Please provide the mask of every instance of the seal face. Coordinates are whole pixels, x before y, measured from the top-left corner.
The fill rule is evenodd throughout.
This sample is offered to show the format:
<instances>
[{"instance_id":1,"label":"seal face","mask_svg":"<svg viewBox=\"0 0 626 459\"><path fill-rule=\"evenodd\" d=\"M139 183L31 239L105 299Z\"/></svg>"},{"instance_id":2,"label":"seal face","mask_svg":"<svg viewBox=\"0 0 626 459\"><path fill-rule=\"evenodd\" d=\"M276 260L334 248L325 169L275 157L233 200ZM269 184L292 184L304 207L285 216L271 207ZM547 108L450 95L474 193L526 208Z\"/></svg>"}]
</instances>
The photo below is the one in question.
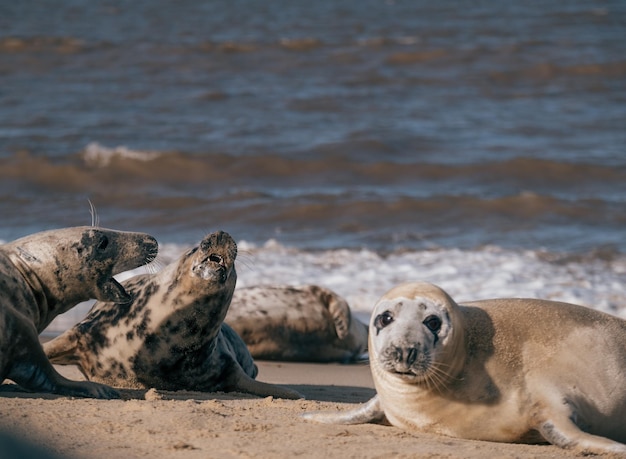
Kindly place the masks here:
<instances>
[{"instance_id":1,"label":"seal face","mask_svg":"<svg viewBox=\"0 0 626 459\"><path fill-rule=\"evenodd\" d=\"M428 298L418 299L402 297L392 300L383 300L377 307L377 313L372 322L372 331L376 335L371 342L383 370L406 382L436 385L448 378L450 371L449 358L454 356L448 351L449 344L453 342L453 325L446 305Z\"/></svg>"},{"instance_id":2,"label":"seal face","mask_svg":"<svg viewBox=\"0 0 626 459\"><path fill-rule=\"evenodd\" d=\"M237 245L228 233L220 231L208 235L195 247L186 252L178 261L167 266L160 273L139 275L127 280L122 286L134 297L130 303L97 302L84 320L44 346L45 352L54 364L77 364L88 379L120 387L207 391L238 391L294 398L299 395L292 391L256 381L257 369L243 342L231 328L223 324L236 284L235 260L237 255Z\"/></svg>"},{"instance_id":3,"label":"seal face","mask_svg":"<svg viewBox=\"0 0 626 459\"><path fill-rule=\"evenodd\" d=\"M367 350L367 326L353 316L346 301L334 292L316 285L294 286L280 286L260 286L237 289L225 320L242 338L254 358L268 360L348 363L360 359Z\"/></svg>"},{"instance_id":4,"label":"seal face","mask_svg":"<svg viewBox=\"0 0 626 459\"><path fill-rule=\"evenodd\" d=\"M370 363L377 394L372 400L357 409L343 413L309 413L305 418L320 422L352 424L386 419L393 425L412 431L424 431L462 438L491 441L532 443L544 441L582 453L626 453L626 371L626 321L582 306L536 299L501 299L477 301L459 305L442 290L432 284L411 283L392 288L375 306L370 324Z\"/></svg>"},{"instance_id":5,"label":"seal face","mask_svg":"<svg viewBox=\"0 0 626 459\"><path fill-rule=\"evenodd\" d=\"M8 378L25 388L33 391L50 392L71 396L111 398L117 396L117 391L99 384L69 381L57 373L45 356L37 336L55 317L81 302L91 298L111 301L128 302L131 298L128 292L112 277L116 274L149 263L157 256L158 244L153 237L143 233L132 233L94 227L73 227L37 233L0 246L0 381Z\"/></svg>"}]
</instances>

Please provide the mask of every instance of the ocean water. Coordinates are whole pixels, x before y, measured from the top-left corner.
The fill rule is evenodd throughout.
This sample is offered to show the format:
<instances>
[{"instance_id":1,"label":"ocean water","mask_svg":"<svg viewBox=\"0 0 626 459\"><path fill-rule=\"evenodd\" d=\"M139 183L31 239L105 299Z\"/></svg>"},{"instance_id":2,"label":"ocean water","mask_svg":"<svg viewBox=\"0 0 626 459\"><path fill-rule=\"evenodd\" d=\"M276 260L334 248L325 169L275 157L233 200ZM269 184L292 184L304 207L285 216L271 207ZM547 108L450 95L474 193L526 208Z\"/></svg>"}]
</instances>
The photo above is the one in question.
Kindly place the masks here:
<instances>
[{"instance_id":1,"label":"ocean water","mask_svg":"<svg viewBox=\"0 0 626 459\"><path fill-rule=\"evenodd\" d=\"M96 207L101 226L149 232L161 242L161 264L171 261L206 233L220 228L232 234L241 247L238 285L321 283L344 296L365 319L376 299L395 283L415 279L435 281L460 300L502 296L536 296L580 303L626 317L626 4L620 1L522 2L451 1L443 3L391 0L293 2L287 1L120 1L43 1L0 4L0 242L42 230L91 223L90 202ZM77 320L87 306L83 305L54 323L51 330L62 329Z\"/></svg>"}]
</instances>

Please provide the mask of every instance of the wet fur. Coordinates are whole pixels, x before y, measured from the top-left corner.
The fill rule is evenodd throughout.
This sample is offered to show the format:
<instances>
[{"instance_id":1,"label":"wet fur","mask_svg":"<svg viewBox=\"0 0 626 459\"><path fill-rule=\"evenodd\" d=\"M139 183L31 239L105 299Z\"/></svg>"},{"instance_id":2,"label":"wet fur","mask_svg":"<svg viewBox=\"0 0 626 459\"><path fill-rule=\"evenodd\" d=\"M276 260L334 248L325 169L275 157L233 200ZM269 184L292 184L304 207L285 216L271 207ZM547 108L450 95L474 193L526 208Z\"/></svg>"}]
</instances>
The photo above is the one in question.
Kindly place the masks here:
<instances>
[{"instance_id":1,"label":"wet fur","mask_svg":"<svg viewBox=\"0 0 626 459\"><path fill-rule=\"evenodd\" d=\"M112 276L152 261L158 250L157 242L151 236L141 233L130 233L91 227L75 227L37 233L0 246L0 382L6 378L31 391L48 392L71 396L109 398L118 396L117 391L105 386L88 382L69 381L56 372L46 357L39 342L38 335L55 317L81 302L91 298L128 301L130 296Z\"/></svg>"}]
</instances>

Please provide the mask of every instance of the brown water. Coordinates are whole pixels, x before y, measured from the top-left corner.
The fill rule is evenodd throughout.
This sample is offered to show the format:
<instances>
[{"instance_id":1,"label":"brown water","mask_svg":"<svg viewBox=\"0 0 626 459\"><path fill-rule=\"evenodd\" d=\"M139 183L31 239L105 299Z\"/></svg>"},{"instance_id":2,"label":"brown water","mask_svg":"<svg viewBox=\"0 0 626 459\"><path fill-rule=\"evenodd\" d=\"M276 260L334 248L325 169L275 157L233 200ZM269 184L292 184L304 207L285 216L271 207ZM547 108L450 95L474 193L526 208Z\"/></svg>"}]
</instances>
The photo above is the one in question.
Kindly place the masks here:
<instances>
[{"instance_id":1,"label":"brown water","mask_svg":"<svg viewBox=\"0 0 626 459\"><path fill-rule=\"evenodd\" d=\"M206 2L87 1L5 2L0 8L0 235L3 241L46 228L90 223L88 199L96 205L103 226L152 232L161 241L180 243L197 241L208 229L227 229L236 239L260 243L272 238L300 248L366 247L382 251L444 247L472 248L487 245L569 252L626 251L626 4L622 2L424 2L420 1Z\"/></svg>"}]
</instances>

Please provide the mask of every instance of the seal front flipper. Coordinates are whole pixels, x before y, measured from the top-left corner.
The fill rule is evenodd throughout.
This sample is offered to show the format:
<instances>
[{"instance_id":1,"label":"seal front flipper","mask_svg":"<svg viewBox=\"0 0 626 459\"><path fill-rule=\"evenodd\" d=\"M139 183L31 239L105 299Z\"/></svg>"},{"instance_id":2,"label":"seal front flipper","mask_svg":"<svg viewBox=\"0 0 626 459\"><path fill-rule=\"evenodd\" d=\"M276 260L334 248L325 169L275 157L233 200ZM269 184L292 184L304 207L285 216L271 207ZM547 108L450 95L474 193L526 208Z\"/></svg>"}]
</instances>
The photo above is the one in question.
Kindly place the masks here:
<instances>
[{"instance_id":1,"label":"seal front flipper","mask_svg":"<svg viewBox=\"0 0 626 459\"><path fill-rule=\"evenodd\" d=\"M43 349L47 357L51 363L61 365L78 365L80 362L77 345L78 341L78 335L75 329L70 329L53 339L43 344Z\"/></svg>"},{"instance_id":2,"label":"seal front flipper","mask_svg":"<svg viewBox=\"0 0 626 459\"><path fill-rule=\"evenodd\" d=\"M307 420L327 424L344 424L348 425L353 424L376 423L385 420L385 413L381 408L378 394L366 403L354 409L343 412L311 412L305 413L301 416Z\"/></svg>"},{"instance_id":3,"label":"seal front flipper","mask_svg":"<svg viewBox=\"0 0 626 459\"><path fill-rule=\"evenodd\" d=\"M20 355L16 355L15 361L9 368L6 377L29 391L53 393L66 396L84 397L105 399L120 398L118 391L111 387L97 383L85 381L70 381L57 372L45 355L35 335L29 335L29 340L23 334L22 339L26 344L20 348L27 350Z\"/></svg>"}]
</instances>

